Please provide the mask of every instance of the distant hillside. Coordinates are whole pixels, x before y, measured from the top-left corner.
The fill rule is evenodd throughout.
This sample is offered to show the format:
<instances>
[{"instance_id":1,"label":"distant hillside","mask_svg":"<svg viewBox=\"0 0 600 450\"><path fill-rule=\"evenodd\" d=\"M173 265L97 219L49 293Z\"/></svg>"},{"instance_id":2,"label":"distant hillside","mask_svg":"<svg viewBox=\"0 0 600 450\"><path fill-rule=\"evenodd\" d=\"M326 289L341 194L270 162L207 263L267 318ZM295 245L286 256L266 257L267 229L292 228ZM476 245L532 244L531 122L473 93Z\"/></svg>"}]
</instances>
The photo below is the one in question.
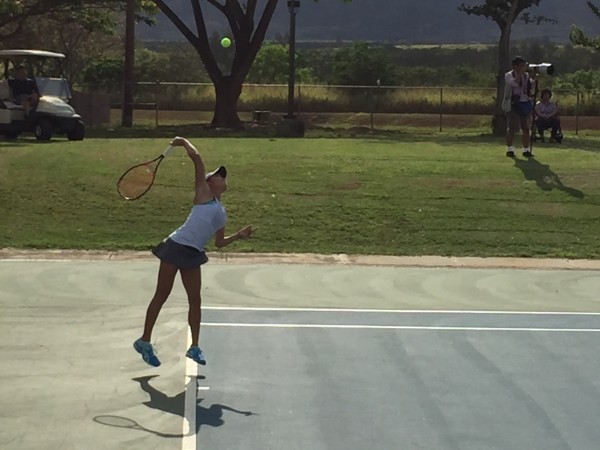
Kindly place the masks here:
<instances>
[{"instance_id":1,"label":"distant hillside","mask_svg":"<svg viewBox=\"0 0 600 450\"><path fill-rule=\"evenodd\" d=\"M349 5L336 0L321 0L318 4L311 0L302 0L297 17L297 41L348 41L359 40L398 43L492 43L498 41L499 31L494 22L460 12L457 8L462 2L470 5L481 4L483 0L377 0L354 0ZM556 42L567 42L571 25L576 24L593 36L600 35L600 20L591 13L584 0L542 0L539 7L535 7L530 10L532 14L545 16L556 20L557 24L527 25L519 23L513 29L513 39L518 40L531 38ZM154 27L138 25L138 37L144 40L184 40L181 35L165 16L160 15ZM289 14L285 0L281 0L271 24L267 38L272 39L278 34L286 34L289 29ZM201 2L210 32L224 33L228 28L220 12L206 2ZM190 0L174 0L170 3L177 12L187 18L193 30Z\"/></svg>"}]
</instances>

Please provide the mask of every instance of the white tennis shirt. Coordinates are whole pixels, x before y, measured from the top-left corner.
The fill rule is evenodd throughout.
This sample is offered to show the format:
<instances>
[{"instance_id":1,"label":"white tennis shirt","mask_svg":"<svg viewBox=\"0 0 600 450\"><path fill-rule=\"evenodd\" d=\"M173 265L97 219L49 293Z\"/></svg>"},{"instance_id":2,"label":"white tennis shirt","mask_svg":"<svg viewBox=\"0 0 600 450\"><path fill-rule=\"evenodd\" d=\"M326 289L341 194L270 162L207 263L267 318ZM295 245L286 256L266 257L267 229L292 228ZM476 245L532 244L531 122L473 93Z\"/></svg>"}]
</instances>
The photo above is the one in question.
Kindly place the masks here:
<instances>
[{"instance_id":1,"label":"white tennis shirt","mask_svg":"<svg viewBox=\"0 0 600 450\"><path fill-rule=\"evenodd\" d=\"M225 226L227 218L225 208L218 200L214 199L206 203L193 205L192 209L184 224L171 233L168 237L175 242L184 245L194 247L200 251L204 251L204 247L217 230Z\"/></svg>"},{"instance_id":2,"label":"white tennis shirt","mask_svg":"<svg viewBox=\"0 0 600 450\"><path fill-rule=\"evenodd\" d=\"M513 96L519 96L519 101L524 102L529 101L529 97L530 83L529 75L526 71L520 78L515 78L514 71L510 71L505 74L505 89L510 88Z\"/></svg>"}]
</instances>

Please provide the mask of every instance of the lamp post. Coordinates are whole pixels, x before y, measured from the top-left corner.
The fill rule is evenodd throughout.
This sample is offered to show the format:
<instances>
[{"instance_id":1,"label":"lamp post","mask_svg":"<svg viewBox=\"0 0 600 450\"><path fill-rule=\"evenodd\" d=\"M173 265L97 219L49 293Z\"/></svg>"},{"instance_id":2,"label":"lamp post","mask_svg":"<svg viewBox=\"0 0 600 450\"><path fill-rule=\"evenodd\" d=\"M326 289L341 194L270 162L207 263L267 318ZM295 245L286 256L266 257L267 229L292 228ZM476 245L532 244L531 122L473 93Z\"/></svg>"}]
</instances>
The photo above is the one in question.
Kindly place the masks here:
<instances>
[{"instance_id":1,"label":"lamp post","mask_svg":"<svg viewBox=\"0 0 600 450\"><path fill-rule=\"evenodd\" d=\"M293 137L303 137L305 129L304 123L296 119L294 111L295 73L295 63L296 53L295 49L296 31L296 16L297 10L300 6L300 0L288 0L287 3L290 15L290 31L289 54L288 96L288 110L282 121L277 126L277 133L282 136Z\"/></svg>"},{"instance_id":2,"label":"lamp post","mask_svg":"<svg viewBox=\"0 0 600 450\"><path fill-rule=\"evenodd\" d=\"M295 78L295 48L296 14L297 10L300 6L300 0L288 0L287 4L289 9L290 19L289 66L288 89L288 113L287 118L291 119L295 119L294 108Z\"/></svg>"}]
</instances>

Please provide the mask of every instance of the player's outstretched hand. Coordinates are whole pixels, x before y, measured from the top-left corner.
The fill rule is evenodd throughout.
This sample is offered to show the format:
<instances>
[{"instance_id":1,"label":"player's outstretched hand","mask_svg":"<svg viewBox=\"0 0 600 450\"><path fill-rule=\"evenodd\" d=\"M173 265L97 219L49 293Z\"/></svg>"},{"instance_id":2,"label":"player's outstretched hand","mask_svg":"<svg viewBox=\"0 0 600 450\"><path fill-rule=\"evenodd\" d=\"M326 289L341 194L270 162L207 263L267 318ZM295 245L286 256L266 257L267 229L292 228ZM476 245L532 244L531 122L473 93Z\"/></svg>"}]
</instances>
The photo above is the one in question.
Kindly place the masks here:
<instances>
[{"instance_id":1,"label":"player's outstretched hand","mask_svg":"<svg viewBox=\"0 0 600 450\"><path fill-rule=\"evenodd\" d=\"M183 146L186 150L189 156L192 158L199 156L199 153L195 146L187 139L182 137L178 136L171 140L170 145L173 146Z\"/></svg>"},{"instance_id":2,"label":"player's outstretched hand","mask_svg":"<svg viewBox=\"0 0 600 450\"><path fill-rule=\"evenodd\" d=\"M188 142L187 139L186 139L182 137L178 136L174 138L173 138L170 143L171 146L183 146Z\"/></svg>"}]
</instances>

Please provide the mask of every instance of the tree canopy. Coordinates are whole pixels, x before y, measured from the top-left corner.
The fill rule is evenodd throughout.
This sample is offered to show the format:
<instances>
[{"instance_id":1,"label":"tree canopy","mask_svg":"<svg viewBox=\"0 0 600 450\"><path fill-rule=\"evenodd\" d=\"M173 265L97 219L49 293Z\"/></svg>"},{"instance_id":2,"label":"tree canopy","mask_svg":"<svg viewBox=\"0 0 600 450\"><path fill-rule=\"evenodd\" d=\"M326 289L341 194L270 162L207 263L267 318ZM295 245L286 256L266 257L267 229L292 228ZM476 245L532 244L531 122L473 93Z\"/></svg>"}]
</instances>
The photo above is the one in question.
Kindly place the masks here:
<instances>
[{"instance_id":1,"label":"tree canopy","mask_svg":"<svg viewBox=\"0 0 600 450\"><path fill-rule=\"evenodd\" d=\"M50 15L55 16L69 17L83 27L96 29L100 27L108 28L115 25L116 17L111 18L105 13L109 11L120 12L124 11L127 0L0 0L0 43L22 33L27 32L33 22L44 18ZM151 14L156 12L154 4L149 0L135 0L139 12L138 19L151 23Z\"/></svg>"},{"instance_id":2,"label":"tree canopy","mask_svg":"<svg viewBox=\"0 0 600 450\"><path fill-rule=\"evenodd\" d=\"M81 0L0 0L0 46L14 48L29 48L58 51L68 56L63 64L64 74L72 86L81 79L82 72L89 63L103 59L107 50L122 54L120 37L117 32L122 22L126 0L103 0L97 1ZM146 0L137 0L137 19L152 24L151 15L157 12L156 5Z\"/></svg>"},{"instance_id":3,"label":"tree canopy","mask_svg":"<svg viewBox=\"0 0 600 450\"><path fill-rule=\"evenodd\" d=\"M335 54L332 77L337 83L345 85L351 85L372 86L378 83L382 85L390 85L395 83L395 67L386 49L381 47L375 48L364 42L357 42L351 47L342 49Z\"/></svg>"},{"instance_id":4,"label":"tree canopy","mask_svg":"<svg viewBox=\"0 0 600 450\"><path fill-rule=\"evenodd\" d=\"M583 46L591 48L600 53L600 35L595 38L588 37L580 28L574 25L572 28L570 35L570 39L574 44ZM594 4L590 0L586 3L594 15L600 19L600 8Z\"/></svg>"}]
</instances>

